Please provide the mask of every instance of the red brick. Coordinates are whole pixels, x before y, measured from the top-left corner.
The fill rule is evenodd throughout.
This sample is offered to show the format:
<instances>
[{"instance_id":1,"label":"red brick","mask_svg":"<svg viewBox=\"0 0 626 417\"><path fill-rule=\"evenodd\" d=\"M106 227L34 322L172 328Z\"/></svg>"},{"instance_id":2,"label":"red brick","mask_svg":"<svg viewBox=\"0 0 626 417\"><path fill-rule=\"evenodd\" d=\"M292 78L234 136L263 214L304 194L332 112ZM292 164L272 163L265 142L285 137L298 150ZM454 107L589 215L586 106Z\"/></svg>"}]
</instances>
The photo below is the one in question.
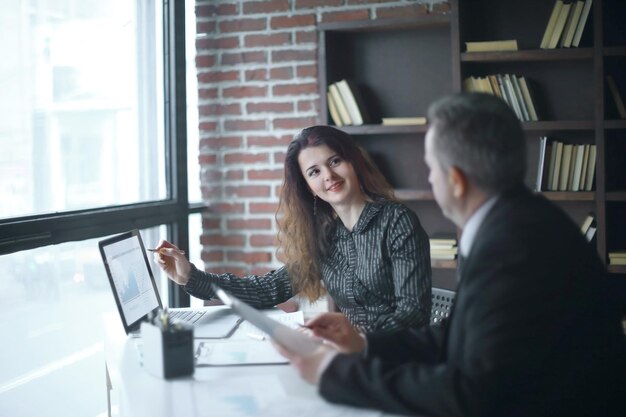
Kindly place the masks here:
<instances>
[{"instance_id":1,"label":"red brick","mask_svg":"<svg viewBox=\"0 0 626 417\"><path fill-rule=\"evenodd\" d=\"M244 45L251 48L256 47L272 46L281 45L286 45L291 43L291 33L272 33L270 34L263 34L247 35L244 40Z\"/></svg>"},{"instance_id":2,"label":"red brick","mask_svg":"<svg viewBox=\"0 0 626 417\"><path fill-rule=\"evenodd\" d=\"M299 84L285 84L275 85L272 91L275 96L285 96L298 95L313 94L318 93L318 87L316 83L301 83Z\"/></svg>"},{"instance_id":3,"label":"red brick","mask_svg":"<svg viewBox=\"0 0 626 417\"><path fill-rule=\"evenodd\" d=\"M243 143L243 138L236 136L215 136L217 137L204 138L200 140L200 148L203 149L205 148L214 149L225 147L240 148Z\"/></svg>"},{"instance_id":4,"label":"red brick","mask_svg":"<svg viewBox=\"0 0 626 417\"><path fill-rule=\"evenodd\" d=\"M294 108L293 103L249 103L246 107L247 113L284 113L293 112Z\"/></svg>"},{"instance_id":5,"label":"red brick","mask_svg":"<svg viewBox=\"0 0 626 417\"><path fill-rule=\"evenodd\" d=\"M265 235L255 234L250 236L250 246L257 247L276 246L277 244L276 234L269 235Z\"/></svg>"},{"instance_id":6,"label":"red brick","mask_svg":"<svg viewBox=\"0 0 626 417\"><path fill-rule=\"evenodd\" d=\"M316 31L300 31L296 33L296 43L298 44L309 43L317 43L318 40Z\"/></svg>"},{"instance_id":7,"label":"red brick","mask_svg":"<svg viewBox=\"0 0 626 417\"><path fill-rule=\"evenodd\" d=\"M305 127L311 126L317 124L318 122L317 118L311 117L305 117L301 118L296 118L274 119L273 122L273 129L297 129L299 130Z\"/></svg>"},{"instance_id":8,"label":"red brick","mask_svg":"<svg viewBox=\"0 0 626 417\"><path fill-rule=\"evenodd\" d=\"M270 78L273 80L284 80L293 78L293 69L290 67L280 67L278 68L272 68L270 71Z\"/></svg>"},{"instance_id":9,"label":"red brick","mask_svg":"<svg viewBox=\"0 0 626 417\"><path fill-rule=\"evenodd\" d=\"M359 5L372 4L376 4L391 3L398 2L398 0L347 0L347 4L350 5Z\"/></svg>"},{"instance_id":10,"label":"red brick","mask_svg":"<svg viewBox=\"0 0 626 417\"><path fill-rule=\"evenodd\" d=\"M250 203L249 208L251 214L268 214L266 213L272 214L276 213L276 212L278 208L278 204L276 203Z\"/></svg>"},{"instance_id":11,"label":"red brick","mask_svg":"<svg viewBox=\"0 0 626 417\"><path fill-rule=\"evenodd\" d=\"M196 18L201 17L208 17L219 16L234 15L238 13L237 4L226 4L214 5L211 4L207 5L199 5L195 7Z\"/></svg>"},{"instance_id":12,"label":"red brick","mask_svg":"<svg viewBox=\"0 0 626 417\"><path fill-rule=\"evenodd\" d=\"M228 230L239 230L256 229L254 230L263 229L271 229L271 219L233 219L227 221L227 226Z\"/></svg>"},{"instance_id":13,"label":"red brick","mask_svg":"<svg viewBox=\"0 0 626 417\"><path fill-rule=\"evenodd\" d=\"M252 51L254 52L223 53L221 60L222 65L234 65L254 63L267 63L267 53L264 51Z\"/></svg>"},{"instance_id":14,"label":"red brick","mask_svg":"<svg viewBox=\"0 0 626 417\"><path fill-rule=\"evenodd\" d=\"M201 133L212 132L216 131L218 126L217 122L201 122L198 127Z\"/></svg>"},{"instance_id":15,"label":"red brick","mask_svg":"<svg viewBox=\"0 0 626 417\"><path fill-rule=\"evenodd\" d=\"M202 87L198 89L198 98L201 99L210 99L217 98L218 96L218 89L216 88L202 88Z\"/></svg>"},{"instance_id":16,"label":"red brick","mask_svg":"<svg viewBox=\"0 0 626 417\"><path fill-rule=\"evenodd\" d=\"M280 196L282 191L282 185L277 185L276 187L275 185L274 192L276 196Z\"/></svg>"},{"instance_id":17,"label":"red brick","mask_svg":"<svg viewBox=\"0 0 626 417\"><path fill-rule=\"evenodd\" d=\"M285 135L280 137L272 136L249 136L247 139L248 146L267 146L271 147L276 146L286 146L292 141L292 136L288 135Z\"/></svg>"},{"instance_id":18,"label":"red brick","mask_svg":"<svg viewBox=\"0 0 626 417\"><path fill-rule=\"evenodd\" d=\"M214 66L216 63L217 59L216 55L197 55L195 60L197 69L198 68L206 68Z\"/></svg>"},{"instance_id":19,"label":"red brick","mask_svg":"<svg viewBox=\"0 0 626 417\"><path fill-rule=\"evenodd\" d=\"M203 218L202 221L202 228L205 229L219 229L221 225L221 219L219 218Z\"/></svg>"},{"instance_id":20,"label":"red brick","mask_svg":"<svg viewBox=\"0 0 626 417\"><path fill-rule=\"evenodd\" d=\"M261 97L265 97L268 91L267 87L245 86L241 87L237 86L237 87L224 88L222 93L224 98L242 98Z\"/></svg>"},{"instance_id":21,"label":"red brick","mask_svg":"<svg viewBox=\"0 0 626 417\"><path fill-rule=\"evenodd\" d=\"M211 204L210 208L212 213L221 214L239 214L244 212L245 208L243 203L223 203L219 203Z\"/></svg>"},{"instance_id":22,"label":"red brick","mask_svg":"<svg viewBox=\"0 0 626 417\"><path fill-rule=\"evenodd\" d=\"M369 10L352 10L350 11L332 12L324 13L322 16L322 22L324 23L342 21L362 20L366 20L370 19Z\"/></svg>"},{"instance_id":23,"label":"red brick","mask_svg":"<svg viewBox=\"0 0 626 417\"><path fill-rule=\"evenodd\" d=\"M274 155L274 162L277 163L283 164L285 161L286 156L286 152L275 152Z\"/></svg>"},{"instance_id":24,"label":"red brick","mask_svg":"<svg viewBox=\"0 0 626 417\"><path fill-rule=\"evenodd\" d=\"M283 178L283 170L279 169L273 170L266 169L264 170L248 170L248 180L279 180Z\"/></svg>"},{"instance_id":25,"label":"red brick","mask_svg":"<svg viewBox=\"0 0 626 417\"><path fill-rule=\"evenodd\" d=\"M313 61L317 59L317 50L304 50L294 49L292 50L280 50L272 52L272 62L299 61Z\"/></svg>"},{"instance_id":26,"label":"red brick","mask_svg":"<svg viewBox=\"0 0 626 417\"><path fill-rule=\"evenodd\" d=\"M211 165L217 163L217 156L213 154L202 154L198 155L198 163L201 165Z\"/></svg>"},{"instance_id":27,"label":"red brick","mask_svg":"<svg viewBox=\"0 0 626 417\"><path fill-rule=\"evenodd\" d=\"M299 100L297 106L297 110L300 112L306 112L316 110L318 110L318 103L320 103L316 100Z\"/></svg>"},{"instance_id":28,"label":"red brick","mask_svg":"<svg viewBox=\"0 0 626 417\"><path fill-rule=\"evenodd\" d=\"M295 7L297 9L314 8L328 6L338 6L342 5L343 0L296 0Z\"/></svg>"},{"instance_id":29,"label":"red brick","mask_svg":"<svg viewBox=\"0 0 626 417\"><path fill-rule=\"evenodd\" d=\"M201 38L196 40L196 46L198 50L206 50L229 49L239 48L239 38L235 36L231 36L229 37L216 38L214 37L207 37Z\"/></svg>"},{"instance_id":30,"label":"red brick","mask_svg":"<svg viewBox=\"0 0 626 417\"><path fill-rule=\"evenodd\" d=\"M245 243L245 236L241 235L228 235L228 236L220 234L203 234L201 238L201 244L209 246L243 246Z\"/></svg>"},{"instance_id":31,"label":"red brick","mask_svg":"<svg viewBox=\"0 0 626 417\"><path fill-rule=\"evenodd\" d=\"M444 3L437 3L432 5L432 7L431 14L446 14L451 12L451 7L450 3L446 2L442 2Z\"/></svg>"},{"instance_id":32,"label":"red brick","mask_svg":"<svg viewBox=\"0 0 626 417\"><path fill-rule=\"evenodd\" d=\"M224 260L224 256L223 251L219 250L215 250L207 251L203 250L201 254L201 257L202 261L207 262L221 262Z\"/></svg>"},{"instance_id":33,"label":"red brick","mask_svg":"<svg viewBox=\"0 0 626 417\"><path fill-rule=\"evenodd\" d=\"M299 28L309 26L314 26L316 22L315 14L304 14L306 15L282 16L278 16L271 18L270 27L273 29L292 28L297 27Z\"/></svg>"},{"instance_id":34,"label":"red brick","mask_svg":"<svg viewBox=\"0 0 626 417\"><path fill-rule=\"evenodd\" d=\"M271 253L267 252L253 252L231 251L227 251L227 260L233 262L243 262L251 264L256 263L266 263L271 261Z\"/></svg>"},{"instance_id":35,"label":"red brick","mask_svg":"<svg viewBox=\"0 0 626 417\"><path fill-rule=\"evenodd\" d=\"M216 182L222 179L223 175L221 171L220 170L210 169L203 169L200 175L200 179L202 184L209 182Z\"/></svg>"},{"instance_id":36,"label":"red brick","mask_svg":"<svg viewBox=\"0 0 626 417\"><path fill-rule=\"evenodd\" d=\"M225 130L230 131L237 131L260 130L264 130L268 127L265 120L230 120L224 122L224 126Z\"/></svg>"},{"instance_id":37,"label":"red brick","mask_svg":"<svg viewBox=\"0 0 626 417\"><path fill-rule=\"evenodd\" d=\"M266 81L268 78L268 71L265 69L255 69L251 70L246 70L245 73L245 80L249 82L250 81Z\"/></svg>"},{"instance_id":38,"label":"red brick","mask_svg":"<svg viewBox=\"0 0 626 417\"><path fill-rule=\"evenodd\" d=\"M243 180L244 178L244 171L242 170L227 170L225 174L225 179L230 181L237 180Z\"/></svg>"},{"instance_id":39,"label":"red brick","mask_svg":"<svg viewBox=\"0 0 626 417\"><path fill-rule=\"evenodd\" d=\"M266 153L243 153L239 152L239 153L224 154L224 163L229 164L237 164L241 163L248 164L261 163L265 163L269 162L269 155Z\"/></svg>"},{"instance_id":40,"label":"red brick","mask_svg":"<svg viewBox=\"0 0 626 417\"><path fill-rule=\"evenodd\" d=\"M297 77L307 78L308 77L317 77L317 66L315 65L301 65L296 68L296 73Z\"/></svg>"},{"instance_id":41,"label":"red brick","mask_svg":"<svg viewBox=\"0 0 626 417\"><path fill-rule=\"evenodd\" d=\"M206 200L212 200L218 198L220 198L222 194L222 187L220 186L213 186L203 185L202 184L201 189L202 198Z\"/></svg>"},{"instance_id":42,"label":"red brick","mask_svg":"<svg viewBox=\"0 0 626 417\"><path fill-rule=\"evenodd\" d=\"M249 185L243 185L241 186L228 186L224 187L225 195L228 197L270 197L270 186L256 185L255 186Z\"/></svg>"},{"instance_id":43,"label":"red brick","mask_svg":"<svg viewBox=\"0 0 626 417\"><path fill-rule=\"evenodd\" d=\"M210 33L214 32L216 28L216 24L215 21L197 21L196 24L196 33L200 34L203 33Z\"/></svg>"},{"instance_id":44,"label":"red brick","mask_svg":"<svg viewBox=\"0 0 626 417\"><path fill-rule=\"evenodd\" d=\"M422 16L428 14L428 6L424 4L415 5L395 7L381 8L377 9L376 13L378 18L383 19L387 18L404 17L409 17Z\"/></svg>"},{"instance_id":45,"label":"red brick","mask_svg":"<svg viewBox=\"0 0 626 417\"><path fill-rule=\"evenodd\" d=\"M241 115L241 109L240 104L234 103L232 104L210 104L202 105L198 106L198 111L200 116L210 116L233 115Z\"/></svg>"},{"instance_id":46,"label":"red brick","mask_svg":"<svg viewBox=\"0 0 626 417\"><path fill-rule=\"evenodd\" d=\"M243 14L268 13L285 11L289 11L289 0L271 0L267 1L262 1L250 2L244 3L243 8Z\"/></svg>"},{"instance_id":47,"label":"red brick","mask_svg":"<svg viewBox=\"0 0 626 417\"><path fill-rule=\"evenodd\" d=\"M248 19L239 19L219 22L219 29L221 33L236 32L241 32L254 31L265 30L267 27L267 18L262 18L254 19L250 18Z\"/></svg>"}]
</instances>

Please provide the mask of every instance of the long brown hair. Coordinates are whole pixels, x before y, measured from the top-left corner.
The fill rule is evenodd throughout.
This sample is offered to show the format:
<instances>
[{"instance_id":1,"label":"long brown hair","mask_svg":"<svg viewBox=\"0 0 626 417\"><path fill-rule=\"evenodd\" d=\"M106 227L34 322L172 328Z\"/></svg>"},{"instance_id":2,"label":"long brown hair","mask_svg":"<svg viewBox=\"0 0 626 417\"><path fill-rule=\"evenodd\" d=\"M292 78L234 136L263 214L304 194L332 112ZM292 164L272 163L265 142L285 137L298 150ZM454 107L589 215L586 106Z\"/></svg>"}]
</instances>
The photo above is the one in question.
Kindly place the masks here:
<instances>
[{"instance_id":1,"label":"long brown hair","mask_svg":"<svg viewBox=\"0 0 626 417\"><path fill-rule=\"evenodd\" d=\"M375 201L380 199L395 200L393 190L384 177L350 135L333 127L320 125L306 128L296 135L288 147L284 167L284 179L276 218L279 230L278 237L278 249L280 256L285 262L295 291L312 301L316 300L324 294L319 265L319 259L328 255L330 236L336 216L331 206L319 198L314 203L314 197L302 173L298 160L301 150L311 147L326 145L346 161L352 164L360 184L361 190L368 198Z\"/></svg>"}]
</instances>

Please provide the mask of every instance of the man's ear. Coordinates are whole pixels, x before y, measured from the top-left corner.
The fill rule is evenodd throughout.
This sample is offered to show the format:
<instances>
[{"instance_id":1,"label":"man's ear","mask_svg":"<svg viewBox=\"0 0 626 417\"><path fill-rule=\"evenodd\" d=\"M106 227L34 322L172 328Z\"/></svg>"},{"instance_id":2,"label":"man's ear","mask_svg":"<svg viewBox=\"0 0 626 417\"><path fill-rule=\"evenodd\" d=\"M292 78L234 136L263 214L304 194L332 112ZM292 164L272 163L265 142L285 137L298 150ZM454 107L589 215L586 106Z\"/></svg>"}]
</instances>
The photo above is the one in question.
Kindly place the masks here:
<instances>
[{"instance_id":1,"label":"man's ear","mask_svg":"<svg viewBox=\"0 0 626 417\"><path fill-rule=\"evenodd\" d=\"M448 169L448 181L451 191L455 198L460 198L464 197L467 193L468 189L468 180L465 174L457 167L453 166Z\"/></svg>"}]
</instances>

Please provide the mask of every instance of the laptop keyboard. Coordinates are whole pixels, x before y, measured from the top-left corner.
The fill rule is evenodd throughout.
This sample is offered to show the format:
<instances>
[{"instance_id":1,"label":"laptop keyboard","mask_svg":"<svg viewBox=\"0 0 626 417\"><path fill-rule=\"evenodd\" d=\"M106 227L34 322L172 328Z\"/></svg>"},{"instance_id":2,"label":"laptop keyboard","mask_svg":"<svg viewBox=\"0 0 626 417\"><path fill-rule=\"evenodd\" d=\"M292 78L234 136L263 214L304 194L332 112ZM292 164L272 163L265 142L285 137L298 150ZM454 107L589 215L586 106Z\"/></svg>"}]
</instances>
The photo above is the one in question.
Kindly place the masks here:
<instances>
[{"instance_id":1,"label":"laptop keyboard","mask_svg":"<svg viewBox=\"0 0 626 417\"><path fill-rule=\"evenodd\" d=\"M178 310L174 311L170 311L169 314L170 318L173 319L189 323L193 323L197 322L200 318L204 316L205 311L186 310Z\"/></svg>"}]
</instances>

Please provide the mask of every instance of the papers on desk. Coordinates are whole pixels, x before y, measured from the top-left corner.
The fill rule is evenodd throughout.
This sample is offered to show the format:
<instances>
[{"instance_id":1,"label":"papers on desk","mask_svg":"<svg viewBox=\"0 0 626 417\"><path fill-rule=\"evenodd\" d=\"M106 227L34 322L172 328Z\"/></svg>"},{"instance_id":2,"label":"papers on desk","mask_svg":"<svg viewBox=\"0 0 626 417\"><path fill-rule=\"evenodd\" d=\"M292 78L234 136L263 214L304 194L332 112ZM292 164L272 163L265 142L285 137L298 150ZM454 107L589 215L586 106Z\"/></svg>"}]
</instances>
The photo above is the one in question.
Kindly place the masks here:
<instances>
[{"instance_id":1,"label":"papers on desk","mask_svg":"<svg viewBox=\"0 0 626 417\"><path fill-rule=\"evenodd\" d=\"M228 339L218 341L214 340L200 342L196 350L196 366L216 366L239 365L268 364L280 364L289 362L280 355L272 345L267 334L245 320L236 333ZM280 311L273 311L264 314L273 320L291 328L296 328L304 322L302 311L287 313Z\"/></svg>"},{"instance_id":2,"label":"papers on desk","mask_svg":"<svg viewBox=\"0 0 626 417\"><path fill-rule=\"evenodd\" d=\"M328 417L402 417L384 413L380 411L353 407L333 404L326 402L294 397L288 397L272 403L261 411L257 416L258 417L292 416L305 417L317 417L321 416Z\"/></svg>"}]
</instances>

